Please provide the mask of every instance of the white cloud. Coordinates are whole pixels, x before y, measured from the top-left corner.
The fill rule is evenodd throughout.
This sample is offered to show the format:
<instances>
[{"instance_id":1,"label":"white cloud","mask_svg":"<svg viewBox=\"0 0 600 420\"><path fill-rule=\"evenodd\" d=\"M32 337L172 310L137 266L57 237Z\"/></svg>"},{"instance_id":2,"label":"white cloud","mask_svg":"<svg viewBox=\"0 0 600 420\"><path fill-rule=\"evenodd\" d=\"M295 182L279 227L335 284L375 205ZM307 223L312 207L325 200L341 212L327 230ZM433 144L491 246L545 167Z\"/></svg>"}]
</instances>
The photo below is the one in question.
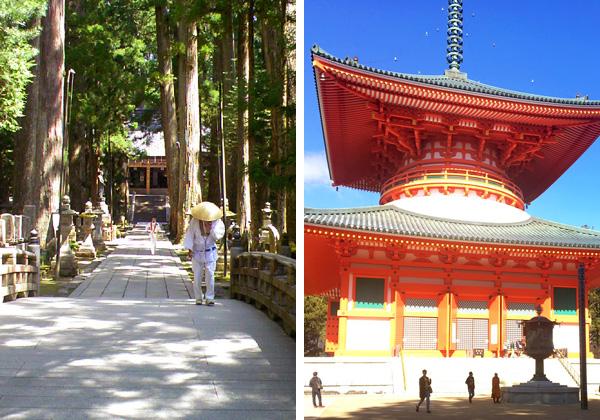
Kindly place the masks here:
<instances>
[{"instance_id":1,"label":"white cloud","mask_svg":"<svg viewBox=\"0 0 600 420\"><path fill-rule=\"evenodd\" d=\"M304 158L304 184L312 184L331 185L326 157L324 152L306 152Z\"/></svg>"}]
</instances>

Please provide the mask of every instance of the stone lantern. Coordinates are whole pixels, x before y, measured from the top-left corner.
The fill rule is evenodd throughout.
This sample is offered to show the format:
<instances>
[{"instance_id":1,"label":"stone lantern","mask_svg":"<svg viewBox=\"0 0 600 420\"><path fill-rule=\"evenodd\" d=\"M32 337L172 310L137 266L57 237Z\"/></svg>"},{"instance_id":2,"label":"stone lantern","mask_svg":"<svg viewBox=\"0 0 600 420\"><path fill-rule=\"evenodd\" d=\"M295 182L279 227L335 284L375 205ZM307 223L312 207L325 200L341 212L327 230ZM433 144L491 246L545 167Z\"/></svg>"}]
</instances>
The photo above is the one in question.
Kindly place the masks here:
<instances>
[{"instance_id":1,"label":"stone lantern","mask_svg":"<svg viewBox=\"0 0 600 420\"><path fill-rule=\"evenodd\" d=\"M278 249L278 243L280 236L278 231L275 226L272 225L272 215L273 211L269 202L265 202L265 207L261 210L263 218L262 221L262 227L259 233L259 245L261 250L268 252L277 253Z\"/></svg>"},{"instance_id":2,"label":"stone lantern","mask_svg":"<svg viewBox=\"0 0 600 420\"><path fill-rule=\"evenodd\" d=\"M272 216L273 210L271 209L271 205L269 202L265 202L265 206L261 211L263 217L262 218L262 228L266 228L270 225L272 224Z\"/></svg>"},{"instance_id":3,"label":"stone lantern","mask_svg":"<svg viewBox=\"0 0 600 420\"><path fill-rule=\"evenodd\" d=\"M93 234L95 230L94 221L97 217L96 213L93 211L92 202L88 201L85 205L85 211L80 214L82 222L83 241L79 248L77 255L81 257L88 258L96 258L96 250L94 246L93 239Z\"/></svg>"},{"instance_id":4,"label":"stone lantern","mask_svg":"<svg viewBox=\"0 0 600 420\"><path fill-rule=\"evenodd\" d=\"M549 381L544 372L544 359L552 355L554 349L553 342L553 328L556 323L541 315L541 308L538 304L536 310L539 315L523 322L523 332L525 336L526 343L525 348L525 354L536 360L536 369L532 381Z\"/></svg>"},{"instance_id":5,"label":"stone lantern","mask_svg":"<svg viewBox=\"0 0 600 420\"><path fill-rule=\"evenodd\" d=\"M544 375L544 359L552 355L554 349L553 342L553 328L556 323L541 315L541 307L537 306L536 310L539 315L523 322L523 330L526 342L525 347L525 354L535 360L535 374L530 381L509 387L502 388L502 400L509 403L530 403L563 404L575 403L579 401L579 388L565 386L551 381Z\"/></svg>"},{"instance_id":6,"label":"stone lantern","mask_svg":"<svg viewBox=\"0 0 600 420\"><path fill-rule=\"evenodd\" d=\"M68 195L64 195L61 201L60 210L60 239L61 237L59 260L59 276L72 277L77 274L77 264L73 253L70 246L70 241L74 241L76 236L75 231L75 227L73 221L74 216L78 216L78 212L71 209L70 204L70 198Z\"/></svg>"}]
</instances>

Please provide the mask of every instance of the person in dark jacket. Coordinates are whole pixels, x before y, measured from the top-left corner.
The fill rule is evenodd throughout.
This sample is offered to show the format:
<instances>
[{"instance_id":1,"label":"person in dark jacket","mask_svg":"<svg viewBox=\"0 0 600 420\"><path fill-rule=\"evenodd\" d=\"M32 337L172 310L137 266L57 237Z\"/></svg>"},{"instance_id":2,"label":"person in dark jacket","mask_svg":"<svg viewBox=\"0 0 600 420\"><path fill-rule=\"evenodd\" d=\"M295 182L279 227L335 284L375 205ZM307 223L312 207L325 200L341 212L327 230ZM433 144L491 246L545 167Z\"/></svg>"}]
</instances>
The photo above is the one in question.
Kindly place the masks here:
<instances>
[{"instance_id":1,"label":"person in dark jacket","mask_svg":"<svg viewBox=\"0 0 600 420\"><path fill-rule=\"evenodd\" d=\"M465 382L467 386L468 390L469 398L469 403L472 403L472 398L474 397L475 383L474 377L472 372L469 372L469 374Z\"/></svg>"},{"instance_id":2,"label":"person in dark jacket","mask_svg":"<svg viewBox=\"0 0 600 420\"><path fill-rule=\"evenodd\" d=\"M317 407L316 401L316 397L318 397L319 405L317 406L322 407L323 407L322 402L321 391L323 387L322 386L322 382L320 378L318 376L318 372L313 372L313 376L310 380L309 385L311 387L312 391L312 399L314 407Z\"/></svg>"},{"instance_id":3,"label":"person in dark jacket","mask_svg":"<svg viewBox=\"0 0 600 420\"><path fill-rule=\"evenodd\" d=\"M427 370L422 370L423 375L419 379L419 392L420 400L416 407L417 413L421 404L426 399L426 404L427 412L430 413L430 397L432 390L431 384L432 380L427 377Z\"/></svg>"}]
</instances>

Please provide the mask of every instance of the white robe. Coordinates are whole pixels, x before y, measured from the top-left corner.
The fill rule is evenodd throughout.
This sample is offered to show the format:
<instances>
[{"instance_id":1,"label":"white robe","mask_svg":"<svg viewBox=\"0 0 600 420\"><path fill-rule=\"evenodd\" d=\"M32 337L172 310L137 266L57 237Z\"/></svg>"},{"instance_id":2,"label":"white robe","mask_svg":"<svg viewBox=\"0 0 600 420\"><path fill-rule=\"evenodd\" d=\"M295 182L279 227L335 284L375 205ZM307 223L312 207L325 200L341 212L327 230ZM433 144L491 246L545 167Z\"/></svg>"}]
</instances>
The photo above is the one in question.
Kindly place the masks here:
<instances>
[{"instance_id":1,"label":"white robe","mask_svg":"<svg viewBox=\"0 0 600 420\"><path fill-rule=\"evenodd\" d=\"M214 273L218 257L217 246L216 242L224 236L225 230L224 224L220 219L212 222L211 229L207 236L203 236L200 230L200 222L196 219L192 219L185 234L183 245L184 248L192 251L192 267L194 274L194 294L196 300L201 300L203 296L201 285L203 277L206 282L206 300L214 300Z\"/></svg>"},{"instance_id":2,"label":"white robe","mask_svg":"<svg viewBox=\"0 0 600 420\"><path fill-rule=\"evenodd\" d=\"M192 219L186 231L183 244L183 247L193 252L193 258L203 262L212 262L217 260L218 256L216 242L224 236L225 230L224 224L220 219L212 222L210 233L206 236L202 236L200 229L200 225L198 219Z\"/></svg>"},{"instance_id":3,"label":"white robe","mask_svg":"<svg viewBox=\"0 0 600 420\"><path fill-rule=\"evenodd\" d=\"M147 226L146 228L146 232L148 232L150 237L150 246L151 254L154 255L156 250L157 238L158 234L161 230L160 225L159 223L154 223L154 225L151 221Z\"/></svg>"}]
</instances>

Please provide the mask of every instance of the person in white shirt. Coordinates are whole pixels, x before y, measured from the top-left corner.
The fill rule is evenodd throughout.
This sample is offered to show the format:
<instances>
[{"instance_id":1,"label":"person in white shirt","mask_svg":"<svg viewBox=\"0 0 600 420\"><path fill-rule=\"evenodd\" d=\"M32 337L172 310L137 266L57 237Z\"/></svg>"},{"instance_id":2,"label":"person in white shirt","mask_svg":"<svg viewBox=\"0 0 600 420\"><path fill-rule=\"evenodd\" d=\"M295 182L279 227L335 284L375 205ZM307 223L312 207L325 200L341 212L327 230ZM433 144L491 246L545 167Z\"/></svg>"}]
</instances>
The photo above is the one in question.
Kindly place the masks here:
<instances>
[{"instance_id":1,"label":"person in white shirt","mask_svg":"<svg viewBox=\"0 0 600 420\"><path fill-rule=\"evenodd\" d=\"M153 217L150 223L146 226L146 230L149 234L150 240L150 250L152 255L155 255L156 249L157 239L158 233L161 229L160 230L160 226L157 222L155 217Z\"/></svg>"},{"instance_id":2,"label":"person in white shirt","mask_svg":"<svg viewBox=\"0 0 600 420\"><path fill-rule=\"evenodd\" d=\"M222 211L215 204L208 202L204 202L194 207L191 212L193 219L191 220L184 237L183 247L187 249L192 260L192 267L194 274L194 281L193 286L195 302L198 305L202 304L204 298L206 304L210 306L214 305L214 276L218 255L216 242L224 236L225 228L221 219L222 215ZM203 296L201 285L203 277L206 283L206 294Z\"/></svg>"}]
</instances>

